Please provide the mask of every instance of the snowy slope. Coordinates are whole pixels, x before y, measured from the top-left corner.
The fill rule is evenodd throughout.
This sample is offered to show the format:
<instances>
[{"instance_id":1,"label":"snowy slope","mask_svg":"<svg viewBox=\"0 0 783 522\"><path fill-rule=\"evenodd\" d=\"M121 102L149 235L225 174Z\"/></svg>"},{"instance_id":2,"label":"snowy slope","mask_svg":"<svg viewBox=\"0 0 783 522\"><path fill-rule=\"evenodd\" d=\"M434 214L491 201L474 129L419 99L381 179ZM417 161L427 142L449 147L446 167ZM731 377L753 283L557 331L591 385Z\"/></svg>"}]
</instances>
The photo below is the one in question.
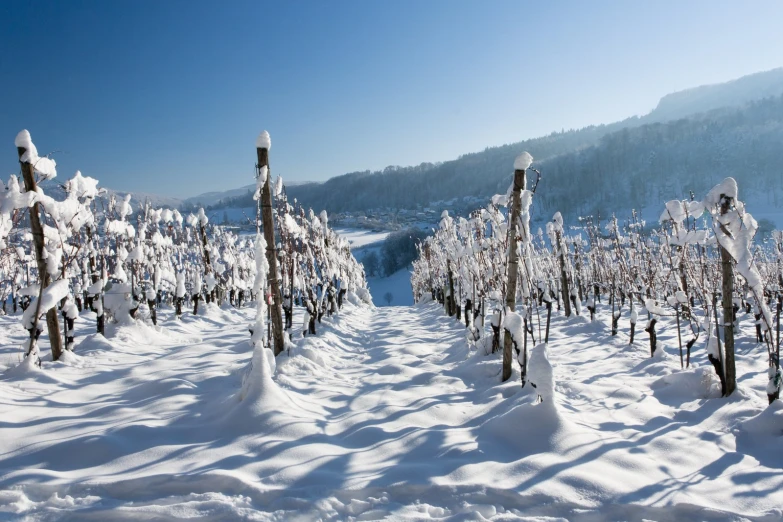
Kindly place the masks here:
<instances>
[{"instance_id":1,"label":"snowy slope","mask_svg":"<svg viewBox=\"0 0 783 522\"><path fill-rule=\"evenodd\" d=\"M664 121L683 118L690 115L723 107L739 106L754 100L783 95L783 68L774 69L744 76L734 80L722 83L697 87L676 92L664 96L653 111L644 117L643 121Z\"/></svg>"},{"instance_id":2,"label":"snowy slope","mask_svg":"<svg viewBox=\"0 0 783 522\"><path fill-rule=\"evenodd\" d=\"M220 200L243 195L250 191L251 193L255 191L256 187L255 182L238 188L221 191L215 191L203 193L196 196L186 198L182 201L187 204L193 204L205 206L208 205L212 205L219 202Z\"/></svg>"},{"instance_id":3,"label":"snowy slope","mask_svg":"<svg viewBox=\"0 0 783 522\"><path fill-rule=\"evenodd\" d=\"M408 306L413 304L413 295L410 283L410 270L407 268L399 270L390 276L379 276L367 277L368 288L371 293L374 305L379 307L384 306ZM361 262L370 251L374 251L380 258L381 254L380 249L384 239L388 236L390 232L375 232L359 229L337 229L336 231L342 236L348 239L351 244L352 250L357 260ZM392 301L388 303L385 297L387 293L392 293Z\"/></svg>"},{"instance_id":4,"label":"snowy slope","mask_svg":"<svg viewBox=\"0 0 783 522\"><path fill-rule=\"evenodd\" d=\"M413 304L413 295L410 281L411 273L409 268L404 268L387 277L367 277L367 283L373 299L373 303L377 306L408 306ZM391 303L388 303L385 298L386 293L391 293L393 297Z\"/></svg>"},{"instance_id":5,"label":"snowy slope","mask_svg":"<svg viewBox=\"0 0 783 522\"><path fill-rule=\"evenodd\" d=\"M466 345L462 326L445 317L437 304L373 309L346 304L341 315L318 326L320 335L300 341L290 355L280 355L274 381L261 380L254 395L242 402L237 399L251 354L246 328L253 309L223 310L210 306L206 315L175 321L164 309L161 329L138 325L109 329L109 340L87 335L95 323L88 313L79 322L77 352L30 375L11 370L0 375L0 520L142 520L202 517L212 520L514 520L531 517L535 520L734 520L780 520L783 500L782 409L765 407L763 346L738 344L739 393L730 399L714 398L717 384L701 353L694 353L695 369L682 371L671 347L676 335L668 322L661 326L659 340L668 345L664 358L651 359L643 334L631 347L624 333L613 339L607 335L608 312L602 308L597 325L555 314L549 355L554 371L554 400L536 405L537 392L529 385L521 390L517 375L505 384L499 384L499 358ZM23 333L17 317L0 317L0 365L14 365ZM747 316L741 316L743 328L753 328Z\"/></svg>"},{"instance_id":6,"label":"snowy slope","mask_svg":"<svg viewBox=\"0 0 783 522\"><path fill-rule=\"evenodd\" d=\"M195 196L184 198L181 203L204 206L216 204L223 200L245 195L249 191L254 192L256 188L255 183L236 188L219 191L214 191L202 193ZM312 182L302 181L293 181L285 180L286 187L293 187Z\"/></svg>"},{"instance_id":7,"label":"snowy slope","mask_svg":"<svg viewBox=\"0 0 783 522\"><path fill-rule=\"evenodd\" d=\"M370 246L380 246L380 243L389 235L390 231L373 231L365 229L345 228L336 228L335 232L349 241L352 251L359 251L359 249Z\"/></svg>"}]
</instances>

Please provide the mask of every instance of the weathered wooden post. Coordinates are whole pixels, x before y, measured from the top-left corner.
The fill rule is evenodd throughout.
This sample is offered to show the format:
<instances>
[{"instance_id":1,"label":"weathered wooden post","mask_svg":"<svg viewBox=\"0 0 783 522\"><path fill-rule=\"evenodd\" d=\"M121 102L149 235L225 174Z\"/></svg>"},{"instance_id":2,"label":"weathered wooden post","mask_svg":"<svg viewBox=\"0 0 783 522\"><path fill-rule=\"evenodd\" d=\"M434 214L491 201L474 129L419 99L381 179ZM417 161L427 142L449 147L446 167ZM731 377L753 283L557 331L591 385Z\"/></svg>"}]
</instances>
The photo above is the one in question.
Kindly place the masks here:
<instances>
[{"instance_id":1,"label":"weathered wooden post","mask_svg":"<svg viewBox=\"0 0 783 522\"><path fill-rule=\"evenodd\" d=\"M678 302L673 309L675 309L676 325L678 338L680 361L681 359L681 369L685 367L682 340L680 322L680 314L682 307L682 303Z\"/></svg>"},{"instance_id":2,"label":"weathered wooden post","mask_svg":"<svg viewBox=\"0 0 783 522\"><path fill-rule=\"evenodd\" d=\"M733 286L734 280L732 258L728 250L720 245L722 276L722 293L724 344L725 354L723 363L726 381L726 387L725 396L730 396L736 388L736 373L734 347L734 322ZM733 202L733 198L725 194L721 194L720 205L720 214L724 215L728 213Z\"/></svg>"},{"instance_id":3,"label":"weathered wooden post","mask_svg":"<svg viewBox=\"0 0 783 522\"><path fill-rule=\"evenodd\" d=\"M271 146L271 140L268 132L264 131L259 135L256 143L257 149L257 176L263 175L264 170L266 175L261 192L260 203L264 236L267 244L266 255L269 268L268 282L271 292L272 336L273 340L274 354L277 355L284 351L284 333L282 321L282 298L278 276L278 266L276 253L272 205L272 197L270 184L269 155L269 150ZM265 299L265 295L258 295L257 299Z\"/></svg>"},{"instance_id":4,"label":"weathered wooden post","mask_svg":"<svg viewBox=\"0 0 783 522\"><path fill-rule=\"evenodd\" d=\"M35 253L40 282L39 305L44 289L51 284L51 277L47 270L44 255L44 234L40 219L40 204L36 202L29 213ZM56 310L54 307L46 311L46 320L53 360L58 360L63 350L62 340L60 336L59 322ZM34 175L34 165L27 159L22 159L28 151L26 147L17 146L18 157L20 162L26 191L35 193L37 186ZM34 319L34 324L38 323L38 315Z\"/></svg>"},{"instance_id":5,"label":"weathered wooden post","mask_svg":"<svg viewBox=\"0 0 783 522\"><path fill-rule=\"evenodd\" d=\"M560 217L556 231L556 240L558 244L560 266L561 270L561 293L566 317L571 317L571 310L570 294L567 267L567 260L568 248L566 243L563 239L563 228L562 217Z\"/></svg>"},{"instance_id":6,"label":"weathered wooden post","mask_svg":"<svg viewBox=\"0 0 783 522\"><path fill-rule=\"evenodd\" d=\"M454 293L454 289L453 272L451 267L451 263L449 259L447 259L448 284L449 286L449 294L447 302L447 313L449 317L453 316L456 312L455 308L456 304Z\"/></svg>"},{"instance_id":7,"label":"weathered wooden post","mask_svg":"<svg viewBox=\"0 0 783 522\"><path fill-rule=\"evenodd\" d=\"M509 240L508 253L507 280L505 303L507 308L506 312L515 310L519 259L517 250L518 224L521 212L521 194L526 185L526 169L529 165L528 161L520 162L518 158L515 164L511 209L511 214L508 227ZM504 336L502 378L503 383L510 378L512 373L513 347L513 339L511 333L506 329Z\"/></svg>"},{"instance_id":8,"label":"weathered wooden post","mask_svg":"<svg viewBox=\"0 0 783 522\"><path fill-rule=\"evenodd\" d=\"M208 219L203 208L200 207L198 217L198 225L199 237L201 241L202 253L203 253L204 271L205 278L209 279L212 272L208 239L207 240L206 226L208 223ZM198 299L201 295L201 279L200 276L197 280L199 284L194 289L194 297L196 301L194 311L194 315L196 315L198 306ZM205 294L206 302L208 305L212 300L212 292L208 290Z\"/></svg>"}]
</instances>

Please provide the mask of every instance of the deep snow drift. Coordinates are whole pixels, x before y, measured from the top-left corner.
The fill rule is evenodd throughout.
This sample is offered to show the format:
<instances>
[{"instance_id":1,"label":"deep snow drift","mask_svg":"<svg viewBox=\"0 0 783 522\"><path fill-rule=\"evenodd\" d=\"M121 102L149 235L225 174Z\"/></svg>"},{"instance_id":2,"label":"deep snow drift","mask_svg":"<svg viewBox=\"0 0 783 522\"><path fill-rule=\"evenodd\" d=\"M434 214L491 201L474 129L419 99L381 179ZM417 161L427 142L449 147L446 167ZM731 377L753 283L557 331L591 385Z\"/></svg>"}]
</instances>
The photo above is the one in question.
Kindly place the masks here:
<instances>
[{"instance_id":1,"label":"deep snow drift","mask_svg":"<svg viewBox=\"0 0 783 522\"><path fill-rule=\"evenodd\" d=\"M204 517L213 520L520 520L769 520L783 517L783 410L780 403L766 407L765 348L751 344L752 316L740 316L744 334L737 348L739 390L731 399L719 399L719 386L701 348L694 348L693 369L682 371L673 347L677 333L664 321L658 339L666 346L662 357L650 358L645 334L629 347L627 335L609 336L609 312L599 307L598 322L554 314L551 343L532 350L531 376L540 388L520 388L518 375L501 385L499 357L465 343L465 330L434 304L376 309L348 303L337 317L323 320L317 337L307 337L278 359L274 377L258 366L248 369L252 353L247 330L255 309L233 310L207 306L204 316L184 315L180 322L162 309L160 329L140 324L108 328L108 340L91 334L95 314L85 313L77 323L76 352L39 370L8 369L19 363L19 346L26 335L17 316L0 317L0 393L0 520L162 520Z\"/></svg>"}]
</instances>

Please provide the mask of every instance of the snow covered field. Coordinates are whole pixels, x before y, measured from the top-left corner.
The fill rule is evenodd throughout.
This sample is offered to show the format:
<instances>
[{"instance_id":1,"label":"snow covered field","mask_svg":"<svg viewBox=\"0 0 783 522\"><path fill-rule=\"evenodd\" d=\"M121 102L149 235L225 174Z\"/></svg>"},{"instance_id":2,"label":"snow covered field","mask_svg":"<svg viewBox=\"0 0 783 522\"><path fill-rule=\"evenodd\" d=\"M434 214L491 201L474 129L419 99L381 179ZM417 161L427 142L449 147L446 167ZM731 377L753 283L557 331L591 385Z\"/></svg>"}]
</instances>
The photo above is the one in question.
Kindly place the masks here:
<instances>
[{"instance_id":1,"label":"snow covered field","mask_svg":"<svg viewBox=\"0 0 783 522\"><path fill-rule=\"evenodd\" d=\"M410 283L410 268L404 268L389 276L367 276L367 282L374 304L379 307L388 306L407 306L413 304L413 295ZM380 248L383 241L389 234L389 232L372 232L364 230L350 229L335 229L337 233L351 242L352 253L360 263L369 252L373 251L380 257ZM384 296L388 293L392 293L392 303L387 302Z\"/></svg>"},{"instance_id":2,"label":"snow covered field","mask_svg":"<svg viewBox=\"0 0 783 522\"><path fill-rule=\"evenodd\" d=\"M682 371L672 348L676 333L668 321L661 326L659 340L668 345L663 356L651 360L645 334L629 347L626 334L608 336L609 312L599 307L598 323L554 314L549 359L554 367L555 399L538 405L533 387L519 388L518 375L501 385L499 357L468 346L462 326L444 316L440 307L431 303L409 307L371 308L346 304L340 315L319 325L319 335L300 341L290 354L278 357L274 383L261 380L260 391L241 402L238 397L252 351L247 330L254 308L235 310L207 306L206 315L173 320L170 310L161 310L162 329L139 324L108 329L108 340L91 334L95 319L87 312L78 323L76 352L31 374L14 371L24 333L17 317L0 317L0 457L0 520L172 520L199 517L211 520L776 520L783 518L783 412L780 401L766 407L764 347L750 344L752 320L742 313L743 334L737 348L739 392L723 400L702 348L693 352L694 369Z\"/></svg>"},{"instance_id":3,"label":"snow covered field","mask_svg":"<svg viewBox=\"0 0 783 522\"><path fill-rule=\"evenodd\" d=\"M373 303L377 306L408 306L413 304L413 296L410 283L410 277L411 273L409 268L404 268L387 277L368 277L367 280L368 287L372 295ZM391 293L393 298L391 303L387 303L385 297L386 293Z\"/></svg>"},{"instance_id":4,"label":"snow covered field","mask_svg":"<svg viewBox=\"0 0 783 522\"><path fill-rule=\"evenodd\" d=\"M390 233L389 231L374 231L363 229L335 228L335 232L345 239L350 243L352 251L355 251L364 247L372 245L376 243L380 244Z\"/></svg>"}]
</instances>

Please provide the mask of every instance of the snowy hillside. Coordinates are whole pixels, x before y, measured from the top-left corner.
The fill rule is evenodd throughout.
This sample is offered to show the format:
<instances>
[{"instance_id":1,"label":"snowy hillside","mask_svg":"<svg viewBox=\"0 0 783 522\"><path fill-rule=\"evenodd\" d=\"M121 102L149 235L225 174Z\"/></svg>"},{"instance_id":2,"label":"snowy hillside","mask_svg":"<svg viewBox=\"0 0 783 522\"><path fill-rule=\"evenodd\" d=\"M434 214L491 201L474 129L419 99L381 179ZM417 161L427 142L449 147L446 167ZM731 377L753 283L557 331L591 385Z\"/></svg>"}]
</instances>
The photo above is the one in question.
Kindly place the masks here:
<instances>
[{"instance_id":1,"label":"snowy hillside","mask_svg":"<svg viewBox=\"0 0 783 522\"><path fill-rule=\"evenodd\" d=\"M352 249L355 253L368 246L377 246L389 235L389 231L374 231L362 229L339 228L339 227L334 230L348 241Z\"/></svg>"},{"instance_id":2,"label":"snowy hillside","mask_svg":"<svg viewBox=\"0 0 783 522\"><path fill-rule=\"evenodd\" d=\"M410 282L411 271L407 268L403 268L390 275L386 276L367 277L368 290L370 290L374 304L379 307L388 306L408 306L413 304L413 295Z\"/></svg>"},{"instance_id":3,"label":"snowy hillside","mask_svg":"<svg viewBox=\"0 0 783 522\"><path fill-rule=\"evenodd\" d=\"M770 97L776 97L783 94L783 68L778 68L771 70L749 75L735 80L719 84L696 87L664 96L653 111L645 117L646 120L660 122L684 117L702 112L706 112L723 107L739 106L752 101Z\"/></svg>"},{"instance_id":4,"label":"snowy hillside","mask_svg":"<svg viewBox=\"0 0 783 522\"><path fill-rule=\"evenodd\" d=\"M375 306L407 306L413 304L413 296L410 283L410 269L403 268L390 275L385 276L378 273L371 275L367 275L367 283ZM338 228L334 230L351 243L353 253L359 262L363 262L366 256L372 251L378 256L383 242L390 232L377 232L355 229L342 229Z\"/></svg>"},{"instance_id":5,"label":"snowy hillside","mask_svg":"<svg viewBox=\"0 0 783 522\"><path fill-rule=\"evenodd\" d=\"M248 191L255 192L256 184L252 184L224 191L214 191L200 194L196 196L185 198L182 203L203 206L216 204L222 200L243 195Z\"/></svg>"},{"instance_id":6,"label":"snowy hillside","mask_svg":"<svg viewBox=\"0 0 783 522\"><path fill-rule=\"evenodd\" d=\"M0 518L39 520L97 520L205 517L215 520L377 520L514 520L524 517L554 517L559 520L741 520L773 520L783 516L783 458L779 450L783 425L781 402L767 409L759 376L765 369L756 345L738 346L740 393L722 400L703 352L694 354L694 368L682 372L674 352L671 321L661 331L664 353L652 360L642 340L630 345L625 331L615 338L608 336L609 309L600 305L597 322L555 315L547 356L553 368L553 396L542 386L520 388L518 375L501 385L499 357L466 344L463 326L446 318L440 305L429 303L414 307L370 308L347 304L335 319L326 319L318 337L308 338L278 358L276 376L251 400L238 400L252 351L246 329L254 309L220 309L211 304L201 318L186 314L180 322L170 320L171 310L161 310L165 328L139 324L112 328L107 339L90 334L88 311L78 323L75 352L31 375L5 371L0 379L3 455L0 464ZM1 318L0 365L16 364L20 353L14 348L26 335L13 316ZM743 315L742 329L752 328L752 320ZM537 404L537 394L545 394L548 402Z\"/></svg>"}]
</instances>

